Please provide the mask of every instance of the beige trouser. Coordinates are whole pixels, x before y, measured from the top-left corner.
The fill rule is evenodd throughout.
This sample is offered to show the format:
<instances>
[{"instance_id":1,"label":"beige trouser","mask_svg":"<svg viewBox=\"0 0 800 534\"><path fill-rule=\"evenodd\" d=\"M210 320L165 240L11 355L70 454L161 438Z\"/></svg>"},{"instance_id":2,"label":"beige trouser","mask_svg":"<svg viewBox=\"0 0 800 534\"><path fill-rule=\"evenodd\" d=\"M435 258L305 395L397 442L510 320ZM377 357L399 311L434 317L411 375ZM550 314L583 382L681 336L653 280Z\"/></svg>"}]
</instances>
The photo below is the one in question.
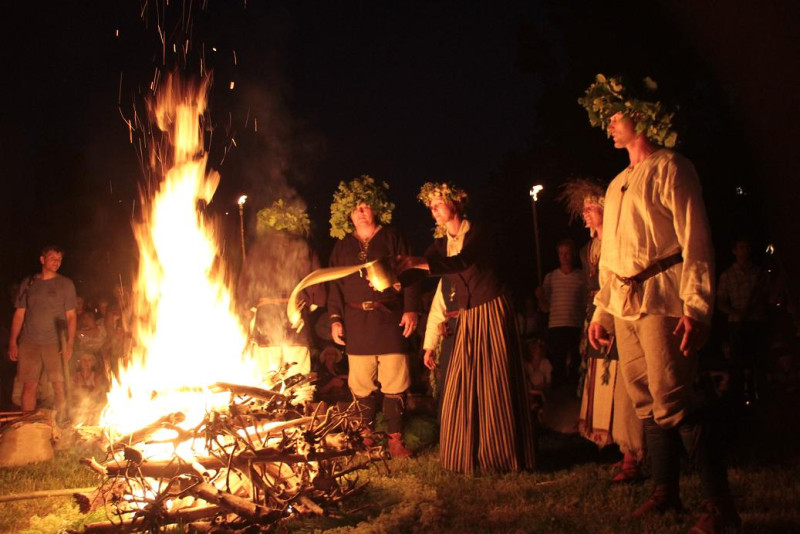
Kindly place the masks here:
<instances>
[{"instance_id":1,"label":"beige trouser","mask_svg":"<svg viewBox=\"0 0 800 534\"><path fill-rule=\"evenodd\" d=\"M685 357L679 349L682 336L673 334L679 318L650 315L643 315L633 322L615 318L614 322L618 346L621 373L638 417L644 419L652 417L661 428L672 428L697 407L697 400L693 387L697 369L697 354Z\"/></svg>"},{"instance_id":2,"label":"beige trouser","mask_svg":"<svg viewBox=\"0 0 800 534\"><path fill-rule=\"evenodd\" d=\"M253 355L256 360L260 373L264 376L274 372L291 363L296 364L289 366L286 376L292 376L298 374L309 374L311 369L310 352L308 348L304 346L264 346L253 345Z\"/></svg>"},{"instance_id":3,"label":"beige trouser","mask_svg":"<svg viewBox=\"0 0 800 534\"><path fill-rule=\"evenodd\" d=\"M642 421L638 418L632 401L628 393L622 377L618 377L614 385L614 391L612 427L613 442L617 443L622 453L634 456L641 461L644 455L644 433Z\"/></svg>"},{"instance_id":4,"label":"beige trouser","mask_svg":"<svg viewBox=\"0 0 800 534\"><path fill-rule=\"evenodd\" d=\"M405 392L410 386L410 378L407 355L398 353L376 355L348 355L349 371L348 384L354 395L359 398L367 397L377 390L379 382L381 391L385 394L399 394Z\"/></svg>"}]
</instances>

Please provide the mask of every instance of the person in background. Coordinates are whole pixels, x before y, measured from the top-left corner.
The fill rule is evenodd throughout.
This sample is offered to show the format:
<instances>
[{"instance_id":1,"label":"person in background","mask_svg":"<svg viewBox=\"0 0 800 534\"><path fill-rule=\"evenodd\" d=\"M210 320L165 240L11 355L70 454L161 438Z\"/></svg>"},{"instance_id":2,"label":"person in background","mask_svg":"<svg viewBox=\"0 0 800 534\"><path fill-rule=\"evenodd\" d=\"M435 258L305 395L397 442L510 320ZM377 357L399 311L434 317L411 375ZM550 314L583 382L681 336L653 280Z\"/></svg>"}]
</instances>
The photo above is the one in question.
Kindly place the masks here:
<instances>
[{"instance_id":1,"label":"person in background","mask_svg":"<svg viewBox=\"0 0 800 534\"><path fill-rule=\"evenodd\" d=\"M339 345L344 345L348 354L349 376L348 384L361 409L366 427L365 444L373 443L369 435L374 426L378 388L383 394L383 412L389 437L388 448L393 459L412 456L403 439L403 419L406 393L411 384L408 360L409 344L407 339L415 333L421 308L421 288L419 282L398 290L391 288L377 292L362 274L358 272L331 282L327 307L330 320L332 340ZM409 255L409 248L403 235L389 224L394 206L387 198L388 184L379 184L371 177L365 175L339 184L331 206L331 236L339 240L334 247L329 260L330 267L352 266L383 258L394 258L399 255Z\"/></svg>"},{"instance_id":2,"label":"person in background","mask_svg":"<svg viewBox=\"0 0 800 534\"><path fill-rule=\"evenodd\" d=\"M594 300L596 308L587 336L594 349L609 346L609 331L615 331L623 379L643 425L654 487L652 495L632 513L632 518L682 508L679 492L681 445L698 466L705 500L703 513L690 532L700 534L741 531L741 522L729 489L725 464L711 423L694 388L698 365L697 350L704 344L713 307L713 257L712 242L700 183L692 162L666 147L674 146L677 135L670 126L673 115L653 96L657 86L653 80L645 77L639 89L626 80L599 75L579 101L587 110L592 124L605 128L616 148L627 152L629 164L609 185L605 198L603 236L599 266L600 288Z\"/></svg>"},{"instance_id":3,"label":"person in background","mask_svg":"<svg viewBox=\"0 0 800 534\"><path fill-rule=\"evenodd\" d=\"M288 299L296 285L307 275L321 266L318 257L309 244L310 220L303 205L278 199L271 205L260 210L257 215L257 240L250 248L240 275L237 290L240 315L250 326L251 347L263 377L283 369L286 377L298 374L308 375L311 371L312 323L309 317L312 311L326 304L326 286L322 284L311 285L301 292L300 297L305 303L301 311L301 316L306 327L297 332L292 327L286 313Z\"/></svg>"},{"instance_id":4,"label":"person in background","mask_svg":"<svg viewBox=\"0 0 800 534\"><path fill-rule=\"evenodd\" d=\"M57 272L63 261L63 250L57 246L50 245L43 248L40 256L41 272L24 279L20 285L15 304L15 310L11 326L8 352L10 360L18 362L17 376L22 385L21 405L22 411L29 412L35 410L37 389L42 371L46 372L54 393L54 407L61 422L67 419L64 380L64 366L71 360L76 332L76 291L73 281Z\"/></svg>"},{"instance_id":5,"label":"person in background","mask_svg":"<svg viewBox=\"0 0 800 534\"><path fill-rule=\"evenodd\" d=\"M764 362L767 343L768 321L769 281L763 270L752 261L752 247L748 239L741 238L736 240L732 249L735 260L733 264L720 275L716 303L719 310L727 315L728 323L728 339L730 351L730 379L729 386L735 404L749 404L757 399L758 387L764 384Z\"/></svg>"},{"instance_id":6,"label":"person in background","mask_svg":"<svg viewBox=\"0 0 800 534\"><path fill-rule=\"evenodd\" d=\"M565 184L560 198L566 205L571 220L581 218L590 234L590 241L579 250L583 273L586 277L587 299L583 336L581 340L580 351L585 363L586 372L583 385L581 411L578 428L581 435L603 447L613 442L618 445L623 456L619 471L612 477L612 482L623 483L641 480L642 476L640 465L644 457L644 439L642 422L638 418L617 367L618 359L616 344L612 342L601 351L597 351L588 343L587 332L596 307L593 301L599 289L599 265L603 233L603 222L605 199L605 188L596 181L581 178L571 180Z\"/></svg>"},{"instance_id":7,"label":"person in background","mask_svg":"<svg viewBox=\"0 0 800 534\"><path fill-rule=\"evenodd\" d=\"M105 395L108 390L105 374L98 369L96 356L91 352L85 351L78 354L78 367L72 375L72 399L75 422L91 425L97 425L100 413L105 404Z\"/></svg>"},{"instance_id":8,"label":"person in background","mask_svg":"<svg viewBox=\"0 0 800 534\"><path fill-rule=\"evenodd\" d=\"M556 387L566 385L570 387L577 387L580 364L579 344L583 327L587 294L585 274L574 267L575 253L575 246L571 239L562 239L557 245L559 268L546 274L542 285L536 291L540 309L549 314L547 337L548 358L554 366L553 382Z\"/></svg>"},{"instance_id":9,"label":"person in background","mask_svg":"<svg viewBox=\"0 0 800 534\"><path fill-rule=\"evenodd\" d=\"M517 471L535 468L535 437L523 367L522 352L512 300L498 276L492 252L492 236L481 226L461 217L457 204L462 204L467 194L453 184L429 182L422 186L418 199L429 208L437 226L444 228L423 257L406 256L398 258L397 269L400 274L413 268L448 278L458 314L453 349L449 364L441 418L440 453L443 468L469 475L484 473Z\"/></svg>"}]
</instances>

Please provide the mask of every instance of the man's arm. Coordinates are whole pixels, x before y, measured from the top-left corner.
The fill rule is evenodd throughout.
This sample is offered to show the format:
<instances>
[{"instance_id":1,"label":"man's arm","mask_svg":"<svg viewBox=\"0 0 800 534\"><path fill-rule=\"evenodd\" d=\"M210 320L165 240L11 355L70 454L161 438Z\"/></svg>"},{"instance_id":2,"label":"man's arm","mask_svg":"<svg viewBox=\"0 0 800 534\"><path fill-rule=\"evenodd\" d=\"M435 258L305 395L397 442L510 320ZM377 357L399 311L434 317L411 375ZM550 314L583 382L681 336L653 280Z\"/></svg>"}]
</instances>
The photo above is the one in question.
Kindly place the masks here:
<instances>
[{"instance_id":1,"label":"man's arm","mask_svg":"<svg viewBox=\"0 0 800 534\"><path fill-rule=\"evenodd\" d=\"M713 251L709 225L704 204L700 183L693 165L684 158L676 158L672 164L668 166L662 192L662 200L672 213L674 231L681 248L683 257L682 272L679 288L679 296L683 303L683 314L701 323L710 323L713 309Z\"/></svg>"},{"instance_id":2,"label":"man's arm","mask_svg":"<svg viewBox=\"0 0 800 534\"><path fill-rule=\"evenodd\" d=\"M8 354L11 361L18 361L18 338L24 321L26 310L25 308L16 308L13 316L10 330Z\"/></svg>"},{"instance_id":3,"label":"man's arm","mask_svg":"<svg viewBox=\"0 0 800 534\"><path fill-rule=\"evenodd\" d=\"M64 357L68 360L70 360L72 356L77 326L77 314L74 308L65 312L67 328L67 336L66 345L64 353Z\"/></svg>"}]
</instances>

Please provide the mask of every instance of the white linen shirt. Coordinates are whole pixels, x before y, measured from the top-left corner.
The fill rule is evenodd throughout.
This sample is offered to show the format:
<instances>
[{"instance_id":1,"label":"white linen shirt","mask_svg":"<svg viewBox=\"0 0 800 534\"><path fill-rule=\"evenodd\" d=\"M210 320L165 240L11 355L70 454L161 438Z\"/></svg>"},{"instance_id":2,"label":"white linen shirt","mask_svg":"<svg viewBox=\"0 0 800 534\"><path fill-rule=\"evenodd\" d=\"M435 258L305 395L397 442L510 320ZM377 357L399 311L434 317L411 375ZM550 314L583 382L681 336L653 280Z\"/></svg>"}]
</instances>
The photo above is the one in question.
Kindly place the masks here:
<instances>
[{"instance_id":1,"label":"white linen shirt","mask_svg":"<svg viewBox=\"0 0 800 534\"><path fill-rule=\"evenodd\" d=\"M423 350L434 350L440 341L441 335L438 328L439 324L446 320L446 305L442 291L442 283L440 279L428 315L423 345ZM447 256L450 257L459 254L463 248L464 238L470 227L468 220L464 219L461 223L459 230L456 236L451 236L447 233Z\"/></svg>"},{"instance_id":2,"label":"white linen shirt","mask_svg":"<svg viewBox=\"0 0 800 534\"><path fill-rule=\"evenodd\" d=\"M592 320L600 323L610 330L611 316L627 320L636 320L643 314L677 317L685 315L705 323L710 323L713 306L713 248L700 183L693 165L688 159L668 149L659 149L634 166L621 172L609 185L605 199L603 236L599 266L600 289L593 300L597 307ZM658 260L668 257L678 252L682 252L683 262L672 266L644 282L641 306L638 310L625 309L626 297L629 287L617 278L635 276Z\"/></svg>"}]
</instances>

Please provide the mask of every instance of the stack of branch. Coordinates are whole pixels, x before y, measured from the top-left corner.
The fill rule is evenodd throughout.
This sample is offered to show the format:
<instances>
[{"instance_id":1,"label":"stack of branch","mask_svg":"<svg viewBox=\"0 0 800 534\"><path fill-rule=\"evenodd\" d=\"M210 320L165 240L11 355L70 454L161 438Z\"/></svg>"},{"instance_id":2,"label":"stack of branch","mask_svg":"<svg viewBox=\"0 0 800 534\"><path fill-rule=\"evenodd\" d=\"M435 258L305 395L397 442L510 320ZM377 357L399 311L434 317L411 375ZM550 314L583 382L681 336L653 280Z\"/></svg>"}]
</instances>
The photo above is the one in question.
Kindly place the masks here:
<instances>
[{"instance_id":1,"label":"stack of branch","mask_svg":"<svg viewBox=\"0 0 800 534\"><path fill-rule=\"evenodd\" d=\"M93 492L76 494L75 498L84 513L100 508L106 509L108 521L86 524L84 533L129 532L156 532L172 525L187 525L194 532L265 532L288 518L306 515L342 515L342 500L362 490L366 482L360 482L359 472L372 467L388 470L383 447L367 447L361 437L364 430L362 414L356 402L345 408L320 404L293 404L296 390L302 383L277 391L217 382L210 389L230 392L230 402L226 409L207 412L201 424L191 430L180 426L184 418L182 413L168 414L149 425L109 444L105 460L85 459L81 462L102 476L102 484ZM170 445L175 452L167 459L148 459L148 445ZM191 450L203 450L201 454L183 452L187 445L196 445ZM156 438L168 430L169 438Z\"/></svg>"}]
</instances>

